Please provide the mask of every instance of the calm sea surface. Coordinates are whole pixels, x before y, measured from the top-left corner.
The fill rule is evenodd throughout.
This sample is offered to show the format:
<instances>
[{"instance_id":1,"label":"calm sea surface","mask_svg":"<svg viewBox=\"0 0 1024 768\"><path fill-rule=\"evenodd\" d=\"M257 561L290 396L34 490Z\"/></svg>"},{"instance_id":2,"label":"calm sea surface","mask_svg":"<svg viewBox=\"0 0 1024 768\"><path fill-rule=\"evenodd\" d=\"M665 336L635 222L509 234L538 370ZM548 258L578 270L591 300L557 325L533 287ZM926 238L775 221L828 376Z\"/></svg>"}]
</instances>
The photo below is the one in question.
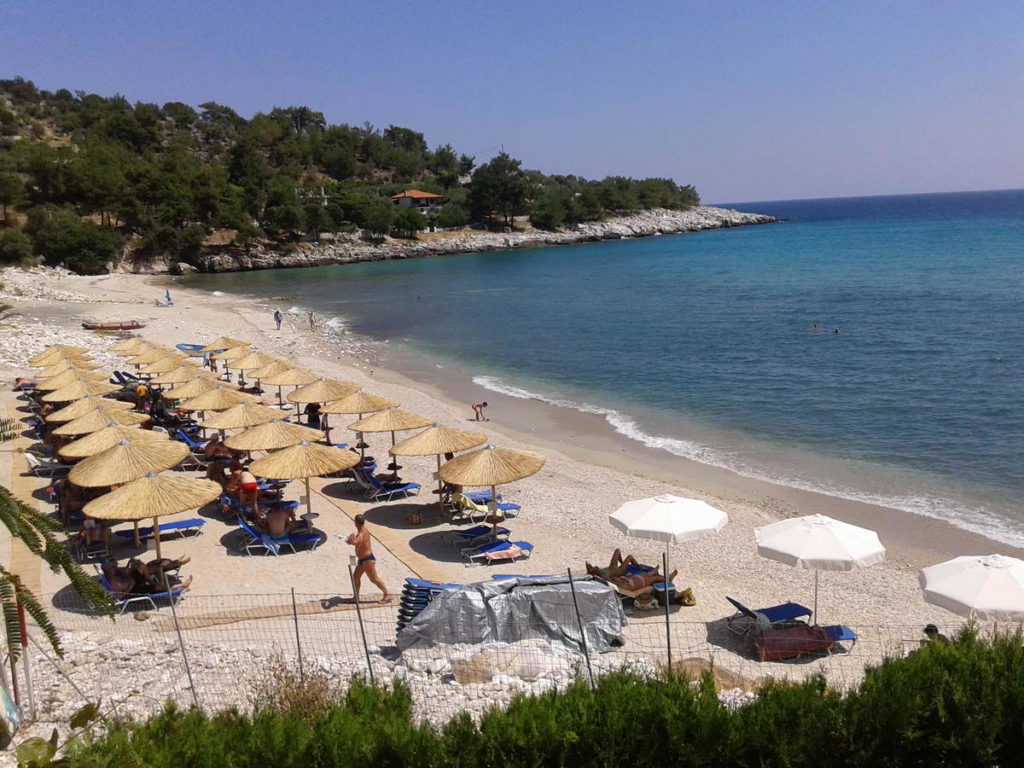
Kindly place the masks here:
<instances>
[{"instance_id":1,"label":"calm sea surface","mask_svg":"<svg viewBox=\"0 0 1024 768\"><path fill-rule=\"evenodd\" d=\"M454 363L486 388L603 414L615 430L651 446L753 475L946 519L1014 543L1024 543L1024 311L1024 191L748 203L732 206L789 219L776 225L545 249L309 269L197 276L190 286L258 296L297 296L296 303L372 336L387 338Z\"/></svg>"}]
</instances>

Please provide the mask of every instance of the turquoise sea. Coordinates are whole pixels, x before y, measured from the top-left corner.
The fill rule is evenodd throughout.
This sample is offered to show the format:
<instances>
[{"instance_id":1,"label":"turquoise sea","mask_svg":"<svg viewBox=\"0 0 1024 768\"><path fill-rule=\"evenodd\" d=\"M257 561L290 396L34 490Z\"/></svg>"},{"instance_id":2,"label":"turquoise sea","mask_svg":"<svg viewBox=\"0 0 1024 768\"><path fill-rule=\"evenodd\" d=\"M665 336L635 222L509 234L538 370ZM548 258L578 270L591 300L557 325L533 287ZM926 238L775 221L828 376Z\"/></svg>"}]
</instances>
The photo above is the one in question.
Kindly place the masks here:
<instances>
[{"instance_id":1,"label":"turquoise sea","mask_svg":"<svg viewBox=\"0 0 1024 768\"><path fill-rule=\"evenodd\" d=\"M935 516L1013 543L1024 544L1024 220L1024 190L1010 191L730 204L739 209L775 215L788 221L773 225L553 248L308 269L196 276L189 286L256 296L297 296L295 302L352 329L444 359L485 388L604 415L613 429L646 445L780 482Z\"/></svg>"}]
</instances>

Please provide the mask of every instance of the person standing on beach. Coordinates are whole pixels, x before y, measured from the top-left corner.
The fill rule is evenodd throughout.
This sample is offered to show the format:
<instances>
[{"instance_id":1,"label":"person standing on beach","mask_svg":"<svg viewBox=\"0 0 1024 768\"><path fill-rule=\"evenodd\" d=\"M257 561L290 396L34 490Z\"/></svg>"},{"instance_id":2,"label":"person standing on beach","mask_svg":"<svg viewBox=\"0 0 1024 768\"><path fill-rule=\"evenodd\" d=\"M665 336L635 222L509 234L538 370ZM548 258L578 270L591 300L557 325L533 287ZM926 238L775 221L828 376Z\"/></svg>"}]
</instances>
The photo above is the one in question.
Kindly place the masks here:
<instances>
[{"instance_id":1,"label":"person standing on beach","mask_svg":"<svg viewBox=\"0 0 1024 768\"><path fill-rule=\"evenodd\" d=\"M471 405L472 407L475 421L486 421L490 420L484 415L484 410L489 404L485 401Z\"/></svg>"},{"instance_id":2,"label":"person standing on beach","mask_svg":"<svg viewBox=\"0 0 1024 768\"><path fill-rule=\"evenodd\" d=\"M309 324L310 330L315 329L315 316L313 312L308 313Z\"/></svg>"},{"instance_id":3,"label":"person standing on beach","mask_svg":"<svg viewBox=\"0 0 1024 768\"><path fill-rule=\"evenodd\" d=\"M283 317L279 309L276 309L273 316L276 324L276 330L280 331Z\"/></svg>"},{"instance_id":4,"label":"person standing on beach","mask_svg":"<svg viewBox=\"0 0 1024 768\"><path fill-rule=\"evenodd\" d=\"M365 527L365 517L361 514L357 514L354 519L357 530L346 539L346 543L354 547L358 562L353 574L354 588L354 599L358 602L362 575L366 574L370 581L380 589L383 594L381 604L391 602L391 594L376 572L376 559L372 551L371 537Z\"/></svg>"}]
</instances>

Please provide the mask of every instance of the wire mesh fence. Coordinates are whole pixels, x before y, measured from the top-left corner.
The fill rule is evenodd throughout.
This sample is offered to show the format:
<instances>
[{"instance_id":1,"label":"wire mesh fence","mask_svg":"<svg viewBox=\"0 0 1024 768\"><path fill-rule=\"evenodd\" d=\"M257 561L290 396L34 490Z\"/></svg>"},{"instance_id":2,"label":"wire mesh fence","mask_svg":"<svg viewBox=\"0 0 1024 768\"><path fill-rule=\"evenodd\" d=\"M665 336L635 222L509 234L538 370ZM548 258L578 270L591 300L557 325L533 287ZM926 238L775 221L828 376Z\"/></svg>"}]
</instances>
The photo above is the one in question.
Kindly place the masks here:
<instances>
[{"instance_id":1,"label":"wire mesh fence","mask_svg":"<svg viewBox=\"0 0 1024 768\"><path fill-rule=\"evenodd\" d=\"M335 595L281 594L190 596L171 610L128 611L113 618L97 617L67 597L57 600L56 620L64 639L66 657L58 660L35 631L31 648L36 719L62 723L84 702L104 699L105 708L136 718L156 711L168 700L213 712L232 707L248 709L258 688L275 669L287 668L297 676L331 681L341 689L355 675L386 685L401 681L411 689L416 717L440 723L460 713L480 714L489 706L506 704L514 695L542 693L624 667L650 675L669 668L696 677L710 670L729 704L749 697L766 678L798 680L819 672L834 689L848 689L861 681L866 667L913 651L923 638L920 625L857 626L857 638L806 651L795 658L761 661L751 628L724 620L694 622L682 612L628 612L619 640L601 653L602 641L571 604L547 605L516 624L511 641L460 642L460 626L447 626L448 642L406 644L397 631L403 608L396 604L354 603ZM25 690L24 671L18 668L19 684Z\"/></svg>"}]
</instances>

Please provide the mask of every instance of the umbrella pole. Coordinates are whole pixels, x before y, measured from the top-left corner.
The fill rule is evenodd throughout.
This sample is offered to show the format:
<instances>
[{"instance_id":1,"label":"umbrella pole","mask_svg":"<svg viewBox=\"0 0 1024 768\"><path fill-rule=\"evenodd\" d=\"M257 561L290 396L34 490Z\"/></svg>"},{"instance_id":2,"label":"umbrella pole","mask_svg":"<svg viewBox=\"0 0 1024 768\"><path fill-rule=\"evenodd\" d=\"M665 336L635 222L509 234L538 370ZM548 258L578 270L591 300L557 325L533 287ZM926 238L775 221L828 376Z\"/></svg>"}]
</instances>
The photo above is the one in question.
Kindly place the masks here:
<instances>
[{"instance_id":1,"label":"umbrella pole","mask_svg":"<svg viewBox=\"0 0 1024 768\"><path fill-rule=\"evenodd\" d=\"M321 426L323 431L325 435L325 442L329 447L331 444L330 437L329 414L324 414L322 418L323 422Z\"/></svg>"},{"instance_id":2,"label":"umbrella pole","mask_svg":"<svg viewBox=\"0 0 1024 768\"><path fill-rule=\"evenodd\" d=\"M306 501L307 511L308 515L312 513L311 502L310 485L310 481L308 476L304 479L305 481Z\"/></svg>"},{"instance_id":3,"label":"umbrella pole","mask_svg":"<svg viewBox=\"0 0 1024 768\"><path fill-rule=\"evenodd\" d=\"M156 556L159 561L161 559L160 540L160 536L157 518L155 516L153 519L153 525L155 548Z\"/></svg>"},{"instance_id":4,"label":"umbrella pole","mask_svg":"<svg viewBox=\"0 0 1024 768\"><path fill-rule=\"evenodd\" d=\"M444 482L440 479L441 459L441 454L436 454L438 477L438 499L439 513L443 519L444 514L444 505L443 496Z\"/></svg>"},{"instance_id":5,"label":"umbrella pole","mask_svg":"<svg viewBox=\"0 0 1024 768\"><path fill-rule=\"evenodd\" d=\"M818 623L818 603L819 581L819 570L815 569L814 594L814 598L813 621L816 626Z\"/></svg>"},{"instance_id":6,"label":"umbrella pole","mask_svg":"<svg viewBox=\"0 0 1024 768\"><path fill-rule=\"evenodd\" d=\"M279 407L283 405L283 401L282 386L278 384L278 401Z\"/></svg>"},{"instance_id":7,"label":"umbrella pole","mask_svg":"<svg viewBox=\"0 0 1024 768\"><path fill-rule=\"evenodd\" d=\"M488 505L487 505L489 509L493 508L493 518L492 531L496 537L499 515L498 515L496 495L496 485L491 485L491 499Z\"/></svg>"},{"instance_id":8,"label":"umbrella pole","mask_svg":"<svg viewBox=\"0 0 1024 768\"><path fill-rule=\"evenodd\" d=\"M139 531L139 527L138 520L133 521L134 529L134 543L136 547L141 547L141 541Z\"/></svg>"}]
</instances>

